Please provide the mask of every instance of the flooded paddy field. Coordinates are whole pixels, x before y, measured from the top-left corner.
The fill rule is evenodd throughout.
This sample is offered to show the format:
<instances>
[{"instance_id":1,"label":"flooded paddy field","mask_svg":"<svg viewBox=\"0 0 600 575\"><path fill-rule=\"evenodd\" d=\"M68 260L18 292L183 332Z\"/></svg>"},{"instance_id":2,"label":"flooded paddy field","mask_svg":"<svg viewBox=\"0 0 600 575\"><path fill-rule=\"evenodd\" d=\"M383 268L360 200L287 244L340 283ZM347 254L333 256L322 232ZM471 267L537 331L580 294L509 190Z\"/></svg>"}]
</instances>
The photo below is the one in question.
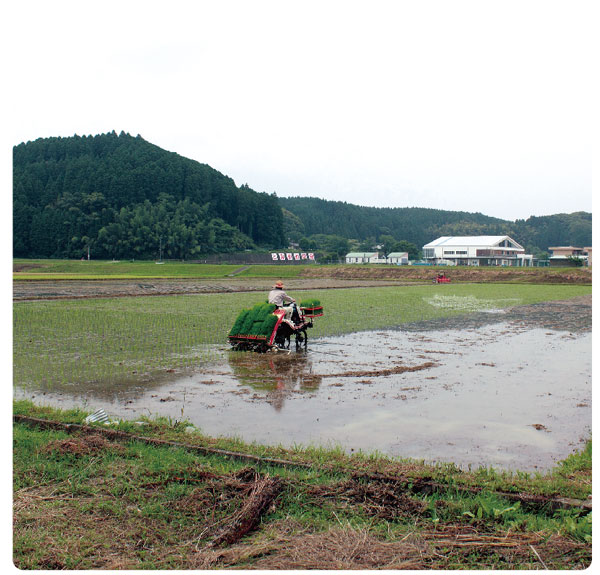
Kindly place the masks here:
<instances>
[{"instance_id":1,"label":"flooded paddy field","mask_svg":"<svg viewBox=\"0 0 600 575\"><path fill-rule=\"evenodd\" d=\"M256 354L230 351L224 346L215 346L215 359L200 370L166 374L160 379L130 383L65 385L49 387L15 387L15 397L59 407L83 406L89 411L102 407L111 418L135 419L144 416L163 416L187 421L211 436L234 436L264 444L340 446L349 452L360 450L436 462L452 462L465 468L482 466L543 472L581 446L580 442L591 437L592 395L591 295L567 301L529 305L406 324L402 328L360 332L310 340L307 352Z\"/></svg>"}]
</instances>

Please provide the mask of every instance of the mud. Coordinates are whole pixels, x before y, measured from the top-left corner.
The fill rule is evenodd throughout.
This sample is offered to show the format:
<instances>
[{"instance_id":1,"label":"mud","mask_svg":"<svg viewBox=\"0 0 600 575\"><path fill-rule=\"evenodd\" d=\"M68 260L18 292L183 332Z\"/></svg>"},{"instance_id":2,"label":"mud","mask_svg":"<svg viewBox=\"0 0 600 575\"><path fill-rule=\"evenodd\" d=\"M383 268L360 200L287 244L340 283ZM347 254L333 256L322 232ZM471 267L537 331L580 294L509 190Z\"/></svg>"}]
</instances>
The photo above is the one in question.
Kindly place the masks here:
<instances>
[{"instance_id":1,"label":"mud","mask_svg":"<svg viewBox=\"0 0 600 575\"><path fill-rule=\"evenodd\" d=\"M168 373L166 379L141 384L117 382L109 386L70 385L59 389L15 389L15 396L61 407L83 406L90 411L103 407L110 417L131 419L159 415L189 422L210 436L235 436L264 444L340 446L349 452L360 450L436 462L452 462L463 467L491 466L499 469L546 470L575 450L590 436L592 415L591 396L591 295L564 302L552 302L405 325L401 329L359 333L310 341L308 352L258 354L229 351L225 345L220 348L222 360L187 374Z\"/></svg>"},{"instance_id":2,"label":"mud","mask_svg":"<svg viewBox=\"0 0 600 575\"><path fill-rule=\"evenodd\" d=\"M265 292L271 289L273 282L272 278L267 279L245 278L229 278L225 279L197 280L192 279L170 280L157 279L136 281L128 280L71 280L17 281L13 282L13 301L57 299L73 299L151 296L156 295L175 295L213 293ZM397 280L343 279L320 278L304 279L286 279L286 287L292 290L331 289L396 285L402 285L408 283Z\"/></svg>"}]
</instances>

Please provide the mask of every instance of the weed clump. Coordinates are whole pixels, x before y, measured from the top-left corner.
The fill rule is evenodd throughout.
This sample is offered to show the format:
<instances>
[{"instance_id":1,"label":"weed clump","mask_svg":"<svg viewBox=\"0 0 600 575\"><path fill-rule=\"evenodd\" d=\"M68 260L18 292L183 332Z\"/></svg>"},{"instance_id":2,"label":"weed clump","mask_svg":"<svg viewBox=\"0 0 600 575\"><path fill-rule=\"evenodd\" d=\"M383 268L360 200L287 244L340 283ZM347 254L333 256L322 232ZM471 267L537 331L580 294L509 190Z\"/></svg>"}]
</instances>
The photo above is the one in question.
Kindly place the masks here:
<instances>
[{"instance_id":1,"label":"weed clump","mask_svg":"<svg viewBox=\"0 0 600 575\"><path fill-rule=\"evenodd\" d=\"M111 442L100 435L91 435L86 437L75 437L62 440L56 440L49 443L45 448L46 453L70 454L78 456L88 455L92 455L105 450L115 452L121 454L125 453L125 448L119 444Z\"/></svg>"}]
</instances>

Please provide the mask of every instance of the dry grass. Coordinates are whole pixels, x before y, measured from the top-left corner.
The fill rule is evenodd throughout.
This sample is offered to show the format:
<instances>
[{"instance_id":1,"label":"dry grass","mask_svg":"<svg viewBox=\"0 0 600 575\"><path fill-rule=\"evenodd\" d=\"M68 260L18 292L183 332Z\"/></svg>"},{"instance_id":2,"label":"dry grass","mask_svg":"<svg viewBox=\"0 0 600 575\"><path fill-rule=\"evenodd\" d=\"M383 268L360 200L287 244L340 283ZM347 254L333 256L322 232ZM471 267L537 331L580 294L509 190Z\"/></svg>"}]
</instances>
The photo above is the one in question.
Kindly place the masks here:
<instances>
[{"instance_id":1,"label":"dry grass","mask_svg":"<svg viewBox=\"0 0 600 575\"><path fill-rule=\"evenodd\" d=\"M404 488L399 483L391 484L376 482L365 482L353 479L332 485L321 485L312 487L308 491L309 495L313 496L317 499L328 499L335 500L337 506L344 507L360 506L363 512L370 516L388 520L393 520L401 517L422 515L428 505L421 500L415 499L409 496Z\"/></svg>"},{"instance_id":2,"label":"dry grass","mask_svg":"<svg viewBox=\"0 0 600 575\"><path fill-rule=\"evenodd\" d=\"M160 569L195 568L200 551L234 543L257 528L263 515L270 507L281 490L280 479L260 475L250 468L241 469L234 473L221 475L200 469L187 469L185 478L175 476L157 481L135 481L138 501L112 494L112 476L95 477L87 484L94 491L88 495L75 493L71 479L16 490L13 501L15 535L19 541L19 555L15 557L15 564L22 569L135 569L144 564ZM97 453L99 448L112 449L113 445L92 435L49 442L40 452L51 456L58 454L78 457ZM174 482L197 485L182 496L171 498L166 496L167 487ZM162 507L159 513L144 508L140 501ZM93 456L88 465L96 464Z\"/></svg>"},{"instance_id":3,"label":"dry grass","mask_svg":"<svg viewBox=\"0 0 600 575\"><path fill-rule=\"evenodd\" d=\"M272 526L269 531L254 537L252 541L217 551L202 551L195 558L194 569L235 568L269 570L315 569L353 570L390 569L448 569L459 568L550 569L563 565L568 556L576 557L584 546L555 535L548 537L543 534L506 533L484 535L471 528L455 525L424 532L410 531L399 538L382 540L365 530L342 526L314 533L288 519ZM582 560L578 567L587 566Z\"/></svg>"},{"instance_id":4,"label":"dry grass","mask_svg":"<svg viewBox=\"0 0 600 575\"><path fill-rule=\"evenodd\" d=\"M90 435L83 437L74 436L67 439L52 441L45 446L46 453L57 452L61 454L86 455L91 455L106 450L121 454L125 453L125 448L118 443L109 441L103 435Z\"/></svg>"}]
</instances>

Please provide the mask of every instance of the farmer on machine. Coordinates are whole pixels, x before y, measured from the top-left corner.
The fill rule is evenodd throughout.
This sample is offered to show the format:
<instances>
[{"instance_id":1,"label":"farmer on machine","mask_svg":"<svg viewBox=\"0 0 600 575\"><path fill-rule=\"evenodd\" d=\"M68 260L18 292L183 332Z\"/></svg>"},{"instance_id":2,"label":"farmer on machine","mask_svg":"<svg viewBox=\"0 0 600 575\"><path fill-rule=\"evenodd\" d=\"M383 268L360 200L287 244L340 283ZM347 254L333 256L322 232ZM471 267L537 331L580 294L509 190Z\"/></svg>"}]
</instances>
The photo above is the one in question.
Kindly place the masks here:
<instances>
[{"instance_id":1,"label":"farmer on machine","mask_svg":"<svg viewBox=\"0 0 600 575\"><path fill-rule=\"evenodd\" d=\"M282 281L277 281L270 292L269 291L268 303L276 305L279 308L284 310L285 314L284 319L289 320L293 311L293 305L286 306L285 304L288 303L292 304L295 303L295 299L287 295L283 288L284 288Z\"/></svg>"}]
</instances>

